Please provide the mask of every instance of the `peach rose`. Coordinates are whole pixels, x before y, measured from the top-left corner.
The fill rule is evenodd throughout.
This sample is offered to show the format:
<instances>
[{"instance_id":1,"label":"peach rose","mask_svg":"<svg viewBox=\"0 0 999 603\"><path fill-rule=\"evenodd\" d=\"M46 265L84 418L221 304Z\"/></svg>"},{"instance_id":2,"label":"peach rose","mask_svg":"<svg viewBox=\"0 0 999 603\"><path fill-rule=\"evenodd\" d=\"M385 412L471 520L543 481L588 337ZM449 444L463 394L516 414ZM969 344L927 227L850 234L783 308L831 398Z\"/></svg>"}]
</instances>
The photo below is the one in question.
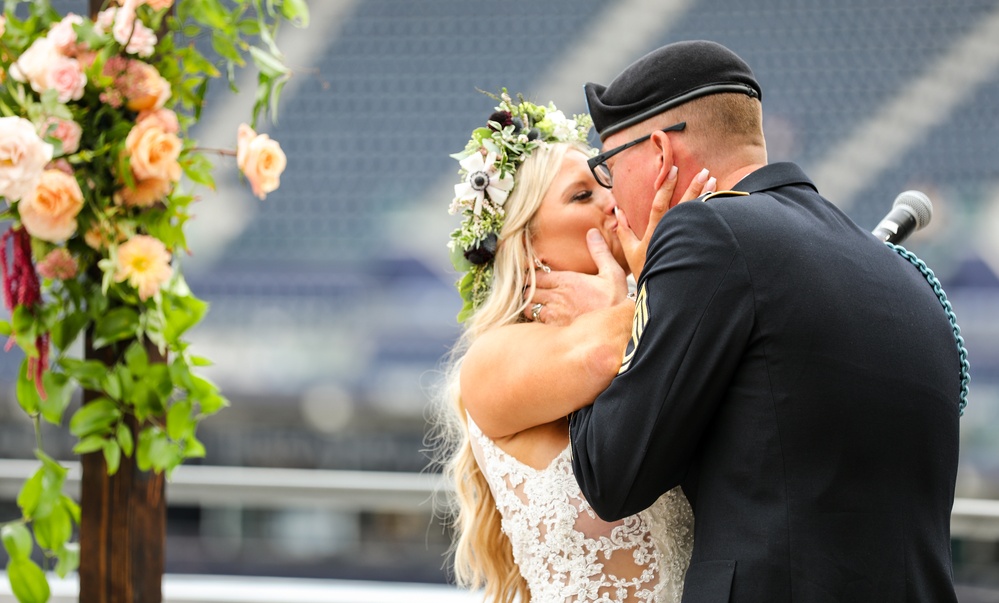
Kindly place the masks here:
<instances>
[{"instance_id":1,"label":"peach rose","mask_svg":"<svg viewBox=\"0 0 999 603\"><path fill-rule=\"evenodd\" d=\"M5 17L1 14L0 15L0 36L2 36L5 32L5 27L6 21Z\"/></svg>"},{"instance_id":2,"label":"peach rose","mask_svg":"<svg viewBox=\"0 0 999 603\"><path fill-rule=\"evenodd\" d=\"M143 111L139 113L136 119L136 123L142 123L150 121L165 132L175 134L179 132L179 121L175 112L169 109L162 108L160 109Z\"/></svg>"},{"instance_id":3,"label":"peach rose","mask_svg":"<svg viewBox=\"0 0 999 603\"><path fill-rule=\"evenodd\" d=\"M138 112L158 109L163 107L171 94L170 83L164 78L159 73L152 65L137 60L129 63L124 82L123 92L127 99L126 105L130 110Z\"/></svg>"},{"instance_id":4,"label":"peach rose","mask_svg":"<svg viewBox=\"0 0 999 603\"><path fill-rule=\"evenodd\" d=\"M82 191L75 178L58 170L45 170L35 190L19 202L18 207L21 222L30 235L36 238L55 243L68 239L77 229L76 217L82 208L84 203Z\"/></svg>"},{"instance_id":5,"label":"peach rose","mask_svg":"<svg viewBox=\"0 0 999 603\"><path fill-rule=\"evenodd\" d=\"M165 132L154 122L148 121L135 125L126 137L125 150L129 157L132 171L137 181L151 179L168 180L172 182L180 181L181 169L178 161L182 146L181 140L174 134Z\"/></svg>"},{"instance_id":6,"label":"peach rose","mask_svg":"<svg viewBox=\"0 0 999 603\"><path fill-rule=\"evenodd\" d=\"M261 199L265 199L267 193L273 192L280 186L280 177L287 165L286 156L277 141L273 140L266 134L258 134L248 125L244 123L239 126L237 144L237 165L249 182L254 194Z\"/></svg>"},{"instance_id":7,"label":"peach rose","mask_svg":"<svg viewBox=\"0 0 999 603\"><path fill-rule=\"evenodd\" d=\"M107 246L107 239L104 235L103 230L98 224L93 224L84 234L84 242L93 249L100 250Z\"/></svg>"},{"instance_id":8,"label":"peach rose","mask_svg":"<svg viewBox=\"0 0 999 603\"><path fill-rule=\"evenodd\" d=\"M145 235L136 235L118 248L117 257L117 268L114 277L117 282L128 280L129 284L138 290L140 298L144 301L155 295L163 284L169 280L172 274L172 270L169 264L170 260L170 255L165 246L161 241L153 237Z\"/></svg>"},{"instance_id":9,"label":"peach rose","mask_svg":"<svg viewBox=\"0 0 999 603\"><path fill-rule=\"evenodd\" d=\"M98 223L94 223L84 234L84 242L91 248L99 251L108 247L112 239L111 233L106 230ZM113 228L114 242L119 243L125 240L125 234L115 225L111 224L109 228Z\"/></svg>"},{"instance_id":10,"label":"peach rose","mask_svg":"<svg viewBox=\"0 0 999 603\"><path fill-rule=\"evenodd\" d=\"M116 204L128 207L149 207L162 200L169 194L174 184L170 180L154 178L136 181L135 188L124 187L115 193L114 200Z\"/></svg>"},{"instance_id":11,"label":"peach rose","mask_svg":"<svg viewBox=\"0 0 999 603\"><path fill-rule=\"evenodd\" d=\"M0 197L4 197L9 203L15 202L31 192L35 187L47 163L52 159L54 151L53 145L45 142L39 136L33 124L29 121L20 117L0 117Z\"/></svg>"},{"instance_id":12,"label":"peach rose","mask_svg":"<svg viewBox=\"0 0 999 603\"><path fill-rule=\"evenodd\" d=\"M37 264L37 270L40 275L46 278L63 280L72 278L77 274L78 268L78 264L66 248L56 248L47 254L45 258Z\"/></svg>"},{"instance_id":13,"label":"peach rose","mask_svg":"<svg viewBox=\"0 0 999 603\"><path fill-rule=\"evenodd\" d=\"M60 141L62 145L62 150L61 155L68 155L76 152L79 148L80 141L82 134L82 128L79 124L72 120L57 118L59 117L50 116L43 122L39 133L44 137L53 138Z\"/></svg>"},{"instance_id":14,"label":"peach rose","mask_svg":"<svg viewBox=\"0 0 999 603\"><path fill-rule=\"evenodd\" d=\"M142 3L148 5L154 10L158 11L170 8L174 4L174 0L142 0Z\"/></svg>"}]
</instances>

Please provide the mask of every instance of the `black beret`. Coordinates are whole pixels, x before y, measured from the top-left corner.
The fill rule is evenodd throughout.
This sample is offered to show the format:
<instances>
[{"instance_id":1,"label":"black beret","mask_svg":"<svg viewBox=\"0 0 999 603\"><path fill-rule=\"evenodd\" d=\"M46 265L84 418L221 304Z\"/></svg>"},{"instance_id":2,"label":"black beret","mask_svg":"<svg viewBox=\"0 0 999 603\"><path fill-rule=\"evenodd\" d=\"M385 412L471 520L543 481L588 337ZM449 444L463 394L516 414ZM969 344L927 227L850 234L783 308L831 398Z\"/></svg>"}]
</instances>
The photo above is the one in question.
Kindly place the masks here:
<instances>
[{"instance_id":1,"label":"black beret","mask_svg":"<svg viewBox=\"0 0 999 603\"><path fill-rule=\"evenodd\" d=\"M740 92L755 98L762 98L762 91L748 64L728 48L714 42L699 40L677 42L662 47L635 61L613 80L608 87L588 82L584 87L588 109L601 140L632 125L699 97L722 92Z\"/></svg>"}]
</instances>

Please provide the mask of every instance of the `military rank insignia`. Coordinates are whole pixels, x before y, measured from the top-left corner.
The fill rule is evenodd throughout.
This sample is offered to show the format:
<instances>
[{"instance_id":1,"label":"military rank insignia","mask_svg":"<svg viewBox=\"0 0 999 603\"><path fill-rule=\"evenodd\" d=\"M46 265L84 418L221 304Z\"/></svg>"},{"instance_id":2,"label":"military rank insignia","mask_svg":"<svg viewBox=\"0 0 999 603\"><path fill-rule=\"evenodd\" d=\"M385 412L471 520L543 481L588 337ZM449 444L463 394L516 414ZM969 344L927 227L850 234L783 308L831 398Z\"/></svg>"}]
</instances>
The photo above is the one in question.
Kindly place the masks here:
<instances>
[{"instance_id":1,"label":"military rank insignia","mask_svg":"<svg viewBox=\"0 0 999 603\"><path fill-rule=\"evenodd\" d=\"M618 374L622 374L629 369L640 339L647 325L649 318L649 312L647 300L647 289L644 282L636 299L636 303L631 338L628 345Z\"/></svg>"}]
</instances>

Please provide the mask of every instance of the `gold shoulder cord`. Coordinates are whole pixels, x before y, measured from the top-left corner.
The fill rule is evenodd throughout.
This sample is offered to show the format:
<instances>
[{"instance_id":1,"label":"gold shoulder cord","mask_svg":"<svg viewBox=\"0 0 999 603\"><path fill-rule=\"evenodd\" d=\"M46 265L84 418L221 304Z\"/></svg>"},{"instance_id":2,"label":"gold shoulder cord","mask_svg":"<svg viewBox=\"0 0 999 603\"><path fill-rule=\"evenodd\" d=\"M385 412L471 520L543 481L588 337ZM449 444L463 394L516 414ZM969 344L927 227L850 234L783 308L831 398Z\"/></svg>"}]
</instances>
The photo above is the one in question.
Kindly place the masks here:
<instances>
[{"instance_id":1,"label":"gold shoulder cord","mask_svg":"<svg viewBox=\"0 0 999 603\"><path fill-rule=\"evenodd\" d=\"M723 191L718 191L706 194L707 195L702 196L701 201L704 202L717 197L744 196L749 196L750 193L742 191L727 190Z\"/></svg>"}]
</instances>

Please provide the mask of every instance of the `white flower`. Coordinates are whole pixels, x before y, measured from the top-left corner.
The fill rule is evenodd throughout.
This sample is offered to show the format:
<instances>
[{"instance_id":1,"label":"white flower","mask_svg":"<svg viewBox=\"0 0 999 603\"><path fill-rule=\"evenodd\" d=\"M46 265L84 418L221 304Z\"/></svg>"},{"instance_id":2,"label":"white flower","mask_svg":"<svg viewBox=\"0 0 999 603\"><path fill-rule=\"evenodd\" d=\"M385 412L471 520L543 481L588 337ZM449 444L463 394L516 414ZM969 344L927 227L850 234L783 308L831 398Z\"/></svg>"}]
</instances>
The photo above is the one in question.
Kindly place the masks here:
<instances>
[{"instance_id":1,"label":"white flower","mask_svg":"<svg viewBox=\"0 0 999 603\"><path fill-rule=\"evenodd\" d=\"M45 37L40 37L34 41L30 47L21 54L11 66L9 72L12 78L20 83L28 82L36 92L42 93L47 90L46 81L48 74L54 64L65 59L58 51L52 41Z\"/></svg>"},{"instance_id":2,"label":"white flower","mask_svg":"<svg viewBox=\"0 0 999 603\"><path fill-rule=\"evenodd\" d=\"M455 186L456 201L470 201L474 199L474 212L476 216L480 215L484 199L487 194L492 203L502 206L514 184L513 176L507 174L498 178L498 168L495 164L496 160L496 154L491 152L485 157L480 153L474 153L459 162L461 166L467 173L465 181Z\"/></svg>"},{"instance_id":3,"label":"white flower","mask_svg":"<svg viewBox=\"0 0 999 603\"><path fill-rule=\"evenodd\" d=\"M4 197L8 203L13 203L33 191L43 172L46 164L52 159L54 149L52 145L44 142L37 133L34 125L28 120L18 117L2 117L0 121L0 197Z\"/></svg>"},{"instance_id":4,"label":"white flower","mask_svg":"<svg viewBox=\"0 0 999 603\"><path fill-rule=\"evenodd\" d=\"M546 118L550 120L553 126L553 136L559 140L568 140L577 138L578 136L576 120L566 118L564 114L561 110L547 112Z\"/></svg>"}]
</instances>

